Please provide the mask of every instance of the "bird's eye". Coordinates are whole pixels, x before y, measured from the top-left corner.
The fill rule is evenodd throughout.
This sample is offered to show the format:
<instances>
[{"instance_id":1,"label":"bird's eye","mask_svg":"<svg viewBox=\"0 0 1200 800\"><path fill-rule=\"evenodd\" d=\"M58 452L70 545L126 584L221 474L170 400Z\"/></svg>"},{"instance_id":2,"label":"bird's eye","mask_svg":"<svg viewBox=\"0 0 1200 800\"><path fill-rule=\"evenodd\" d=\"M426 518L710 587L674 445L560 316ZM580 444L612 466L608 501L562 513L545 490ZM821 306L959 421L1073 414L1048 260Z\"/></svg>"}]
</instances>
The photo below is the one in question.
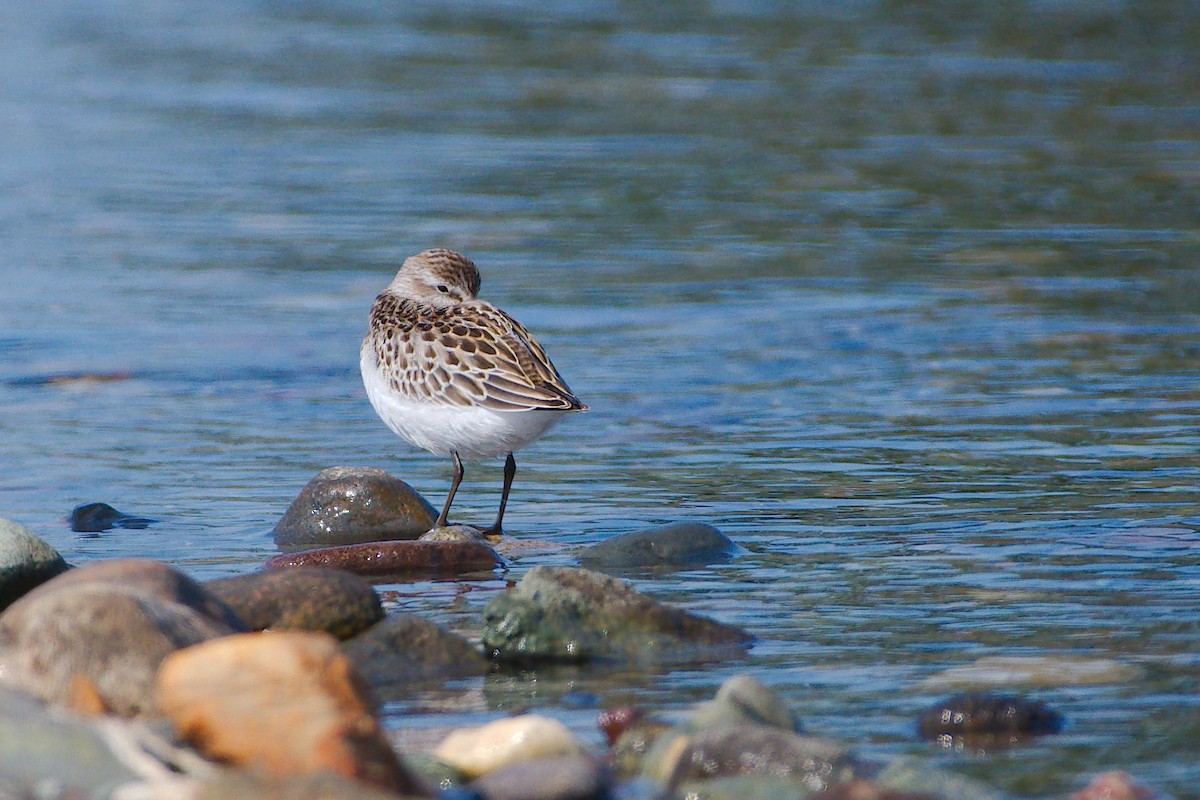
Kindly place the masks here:
<instances>
[{"instance_id":1,"label":"bird's eye","mask_svg":"<svg viewBox=\"0 0 1200 800\"><path fill-rule=\"evenodd\" d=\"M450 289L445 285L439 285L435 288L440 292L444 294L448 294Z\"/></svg>"}]
</instances>

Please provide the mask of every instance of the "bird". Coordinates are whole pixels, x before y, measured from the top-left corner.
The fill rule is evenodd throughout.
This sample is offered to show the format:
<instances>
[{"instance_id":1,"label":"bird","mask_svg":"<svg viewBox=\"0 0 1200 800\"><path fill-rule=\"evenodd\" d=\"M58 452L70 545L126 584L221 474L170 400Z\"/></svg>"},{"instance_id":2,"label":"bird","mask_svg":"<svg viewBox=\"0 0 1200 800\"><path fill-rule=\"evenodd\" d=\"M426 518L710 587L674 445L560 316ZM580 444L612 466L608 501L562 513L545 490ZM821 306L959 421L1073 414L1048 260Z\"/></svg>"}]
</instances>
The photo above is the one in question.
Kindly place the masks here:
<instances>
[{"instance_id":1,"label":"bird","mask_svg":"<svg viewBox=\"0 0 1200 800\"><path fill-rule=\"evenodd\" d=\"M453 459L454 477L435 527L446 527L453 501L464 476L463 461L505 456L502 494L494 524L482 532L488 538L503 535L503 519L516 470L514 452L534 442L567 415L588 410L564 381L537 340L514 317L477 296L482 282L474 261L453 250L434 248L406 258L393 280L374 300L360 354L360 368L368 399L381 420L396 434L416 447Z\"/></svg>"}]
</instances>

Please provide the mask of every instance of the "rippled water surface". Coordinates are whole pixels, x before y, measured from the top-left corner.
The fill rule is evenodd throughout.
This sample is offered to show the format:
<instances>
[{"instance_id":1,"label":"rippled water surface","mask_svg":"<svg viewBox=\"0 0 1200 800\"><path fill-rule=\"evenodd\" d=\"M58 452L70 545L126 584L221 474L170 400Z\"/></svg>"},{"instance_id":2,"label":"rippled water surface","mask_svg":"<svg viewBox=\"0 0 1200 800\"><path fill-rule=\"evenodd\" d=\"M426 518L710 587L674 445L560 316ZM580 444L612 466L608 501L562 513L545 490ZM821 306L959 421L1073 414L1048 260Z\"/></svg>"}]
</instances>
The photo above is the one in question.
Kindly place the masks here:
<instances>
[{"instance_id":1,"label":"rippled water surface","mask_svg":"<svg viewBox=\"0 0 1200 800\"><path fill-rule=\"evenodd\" d=\"M747 550L731 564L632 579L644 591L752 630L762 638L745 662L639 674L566 670L468 681L387 706L391 726L463 724L520 707L545 707L594 741L595 708L626 700L677 711L744 670L784 692L813 732L848 740L870 757L919 754L1023 796L1063 795L1101 769L1126 769L1168 796L1196 796L1200 766L1200 14L1191 2L765 3L220 3L149 2L3 4L0 20L0 514L28 525L77 563L119 556L160 557L202 579L252 571L275 550L267 532L302 485L322 467L361 463L391 470L440 503L450 465L397 441L372 414L357 376L357 349L371 301L406 255L435 244L464 250L481 264L485 295L534 329L592 413L572 419L522 455L508 527L520 536L580 545L653 523L689 518L718 525ZM989 655L1107 658L1136 669L1117 683L1035 690L1069 720L1065 733L1001 754L940 752L914 738L914 715L946 691L921 681ZM385 585L388 602L468 632L505 580ZM159 520L146 530L72 534L62 518L89 500ZM472 467L456 508L465 520L489 521L498 495L499 463ZM508 579L539 563L573 563L569 551L517 561Z\"/></svg>"}]
</instances>

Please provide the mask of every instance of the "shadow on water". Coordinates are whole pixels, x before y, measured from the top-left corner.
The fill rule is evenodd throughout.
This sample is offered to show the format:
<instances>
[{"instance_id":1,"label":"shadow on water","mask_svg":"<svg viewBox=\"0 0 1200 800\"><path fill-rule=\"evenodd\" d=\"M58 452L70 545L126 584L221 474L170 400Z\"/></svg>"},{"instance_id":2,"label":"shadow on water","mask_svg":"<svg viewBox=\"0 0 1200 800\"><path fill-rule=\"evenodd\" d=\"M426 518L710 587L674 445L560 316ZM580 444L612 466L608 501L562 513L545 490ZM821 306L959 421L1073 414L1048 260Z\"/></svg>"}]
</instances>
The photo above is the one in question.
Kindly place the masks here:
<instances>
[{"instance_id":1,"label":"shadow on water","mask_svg":"<svg viewBox=\"0 0 1200 800\"><path fill-rule=\"evenodd\" d=\"M226 3L203 14L171 0L131 6L85 2L2 9L0 231L5 287L0 298L0 513L30 526L75 562L151 554L205 578L251 571L274 551L267 533L303 483L337 463L382 466L437 500L450 480L443 460L407 449L373 417L357 378L357 350L371 301L405 255L435 244L468 251L482 267L485 293L532 328L591 411L525 452L506 524L517 534L580 546L647 525L685 519L714 523L749 552L727 563L635 578L640 589L760 634L748 663L654 673L631 682L582 670L551 691L531 677L491 678L456 707L446 696L394 711L393 724L434 724L441 705L456 723L473 722L524 699L591 731L593 708L561 705L573 694L679 711L735 672L751 670L794 702L812 732L843 737L872 757L921 752L1018 794L1065 793L1098 769L1125 768L1160 790L1184 796L1200 781L1195 693L1200 545L1200 237L1200 13L1194 3L1034 2L654 4ZM988 655L1081 656L1135 666L1137 677L1101 686L1052 686L1036 693L1068 718L1065 732L1002 756L933 751L913 735L914 716L935 699L924 678ZM468 633L502 580L471 585L420 583L387 601ZM62 520L72 507L98 498L160 522L79 537ZM465 518L489 516L499 490L500 464L470 469L457 506ZM514 564L513 579L533 563L573 563L570 550Z\"/></svg>"}]
</instances>

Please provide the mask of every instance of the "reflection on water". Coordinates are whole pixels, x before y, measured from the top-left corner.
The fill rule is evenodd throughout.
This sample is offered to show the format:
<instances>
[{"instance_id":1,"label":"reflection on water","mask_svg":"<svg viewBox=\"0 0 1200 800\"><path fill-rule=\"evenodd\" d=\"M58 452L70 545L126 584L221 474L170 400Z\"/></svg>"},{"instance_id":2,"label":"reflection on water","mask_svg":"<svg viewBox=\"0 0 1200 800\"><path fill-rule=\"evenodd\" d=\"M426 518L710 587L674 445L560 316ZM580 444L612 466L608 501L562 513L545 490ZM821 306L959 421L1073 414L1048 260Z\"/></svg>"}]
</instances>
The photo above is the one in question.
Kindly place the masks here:
<instances>
[{"instance_id":1,"label":"reflection on water","mask_svg":"<svg viewBox=\"0 0 1200 800\"><path fill-rule=\"evenodd\" d=\"M762 634L748 663L634 676L578 670L468 682L387 707L397 725L451 725L509 708L545 704L579 729L591 728L594 704L628 700L677 710L747 668L791 697L812 731L851 740L869 756L932 752L913 735L914 715L935 698L922 679L988 655L1065 655L1114 659L1139 669L1130 682L1038 692L1068 718L1065 733L1003 755L940 754L944 763L1024 795L1063 794L1097 769L1121 768L1182 797L1200 780L1195 674L1200 646L1200 237L1200 11L1190 3L725 4L673 9L655 4L228 3L206 10L167 1L1 8L0 250L4 255L0 318L0 514L26 523L76 562L135 554L163 558L202 578L250 571L273 551L267 530L313 472L338 463L386 467L439 501L449 473L440 459L406 449L373 416L357 380L357 349L371 300L404 256L434 244L465 250L482 266L485 292L536 331L593 412L568 422L524 454L510 512L512 531L576 545L658 521L695 518L720 526L750 552L731 564L636 580L652 593ZM468 587L434 582L388 588L389 603L468 631L503 579ZM91 500L158 521L147 529L73 535L62 517ZM500 464L469 470L461 513L486 519L498 493ZM517 565L511 579L533 563L571 563L568 551Z\"/></svg>"}]
</instances>

